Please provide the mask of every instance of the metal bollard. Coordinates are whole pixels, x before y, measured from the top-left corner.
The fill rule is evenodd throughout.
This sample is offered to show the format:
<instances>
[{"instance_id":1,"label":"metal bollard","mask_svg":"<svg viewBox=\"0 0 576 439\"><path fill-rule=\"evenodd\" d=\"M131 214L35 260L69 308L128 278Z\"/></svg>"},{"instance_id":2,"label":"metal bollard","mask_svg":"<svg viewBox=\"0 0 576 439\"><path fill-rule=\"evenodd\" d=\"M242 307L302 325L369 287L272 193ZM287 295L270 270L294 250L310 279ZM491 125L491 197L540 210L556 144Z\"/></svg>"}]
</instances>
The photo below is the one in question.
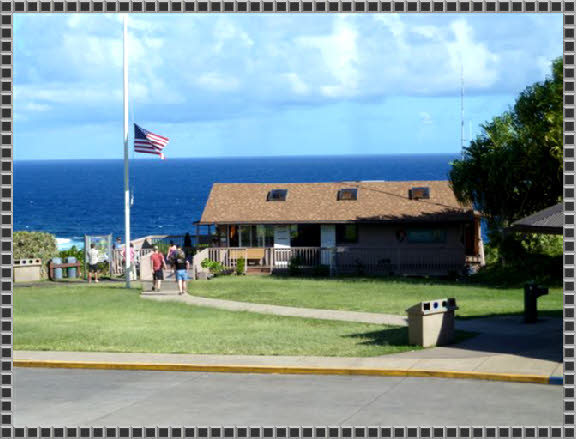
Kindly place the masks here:
<instances>
[{"instance_id":1,"label":"metal bollard","mask_svg":"<svg viewBox=\"0 0 576 439\"><path fill-rule=\"evenodd\" d=\"M533 323L538 321L538 317L537 302L538 297L548 294L548 288L543 287L539 286L532 282L525 285L524 290L524 319L525 323Z\"/></svg>"},{"instance_id":2,"label":"metal bollard","mask_svg":"<svg viewBox=\"0 0 576 439\"><path fill-rule=\"evenodd\" d=\"M69 279L73 279L77 277L77 272L76 267L69 267L67 270L67 276ZM77 262L76 258L71 256L70 256L66 258L66 262L69 263L73 263Z\"/></svg>"},{"instance_id":3,"label":"metal bollard","mask_svg":"<svg viewBox=\"0 0 576 439\"><path fill-rule=\"evenodd\" d=\"M54 274L54 280L61 280L62 278L62 268L56 268L53 270ZM54 264L60 264L62 263L62 259L58 257L56 257L51 259Z\"/></svg>"}]
</instances>

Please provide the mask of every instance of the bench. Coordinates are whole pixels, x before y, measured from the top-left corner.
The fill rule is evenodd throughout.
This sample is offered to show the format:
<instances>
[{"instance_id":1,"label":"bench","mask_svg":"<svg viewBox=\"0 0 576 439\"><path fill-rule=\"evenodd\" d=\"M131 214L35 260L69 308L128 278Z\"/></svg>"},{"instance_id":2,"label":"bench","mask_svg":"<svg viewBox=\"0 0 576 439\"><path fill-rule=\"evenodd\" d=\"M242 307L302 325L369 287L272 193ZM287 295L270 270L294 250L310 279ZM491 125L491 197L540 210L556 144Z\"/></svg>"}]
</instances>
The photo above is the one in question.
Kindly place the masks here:
<instances>
[{"instance_id":1,"label":"bench","mask_svg":"<svg viewBox=\"0 0 576 439\"><path fill-rule=\"evenodd\" d=\"M54 269L59 268L70 268L74 267L77 268L77 277L81 278L81 269L83 264L80 262L67 263L63 263L57 264L51 261L49 263L49 276L50 280L54 280Z\"/></svg>"},{"instance_id":2,"label":"bench","mask_svg":"<svg viewBox=\"0 0 576 439\"><path fill-rule=\"evenodd\" d=\"M233 249L229 250L229 256L231 260L235 260L243 258L246 258L247 262L250 261L258 261L258 264L261 265L264 258L265 258L266 250L263 248L248 248L246 249L237 249L239 250Z\"/></svg>"}]
</instances>

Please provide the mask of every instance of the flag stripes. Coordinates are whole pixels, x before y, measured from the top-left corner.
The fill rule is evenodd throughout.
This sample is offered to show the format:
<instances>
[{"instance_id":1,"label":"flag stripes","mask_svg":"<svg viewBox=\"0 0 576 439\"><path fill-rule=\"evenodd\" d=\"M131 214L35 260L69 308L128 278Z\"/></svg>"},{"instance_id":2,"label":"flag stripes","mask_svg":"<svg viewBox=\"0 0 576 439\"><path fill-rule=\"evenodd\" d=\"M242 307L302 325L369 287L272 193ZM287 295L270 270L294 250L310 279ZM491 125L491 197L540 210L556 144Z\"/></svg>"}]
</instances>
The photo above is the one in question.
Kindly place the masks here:
<instances>
[{"instance_id":1,"label":"flag stripes","mask_svg":"<svg viewBox=\"0 0 576 439\"><path fill-rule=\"evenodd\" d=\"M153 154L160 156L161 159L164 159L163 150L169 142L168 138L150 132L142 128L136 124L134 124L134 152Z\"/></svg>"}]
</instances>

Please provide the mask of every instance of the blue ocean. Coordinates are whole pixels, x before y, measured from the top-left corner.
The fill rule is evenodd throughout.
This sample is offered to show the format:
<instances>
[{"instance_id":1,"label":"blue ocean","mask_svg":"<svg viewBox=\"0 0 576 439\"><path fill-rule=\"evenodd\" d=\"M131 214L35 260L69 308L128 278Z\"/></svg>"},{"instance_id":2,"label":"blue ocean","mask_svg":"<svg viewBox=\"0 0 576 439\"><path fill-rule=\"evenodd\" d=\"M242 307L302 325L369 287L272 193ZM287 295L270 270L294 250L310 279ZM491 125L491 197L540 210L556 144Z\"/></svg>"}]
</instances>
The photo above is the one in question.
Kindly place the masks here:
<instances>
[{"instance_id":1,"label":"blue ocean","mask_svg":"<svg viewBox=\"0 0 576 439\"><path fill-rule=\"evenodd\" d=\"M166 234L181 235L187 232L194 233L193 222L199 219L213 183L222 182L320 182L374 180L400 181L405 180L447 180L451 160L458 158L458 154L399 154L395 155L276 157L246 158L220 158L149 160L130 160L130 185L133 192L133 206L131 210L132 237L139 237L154 234ZM123 160L68 160L64 161L14 161L14 231L43 231L55 234L62 248L82 241L85 234L110 234L123 237L124 221Z\"/></svg>"}]
</instances>

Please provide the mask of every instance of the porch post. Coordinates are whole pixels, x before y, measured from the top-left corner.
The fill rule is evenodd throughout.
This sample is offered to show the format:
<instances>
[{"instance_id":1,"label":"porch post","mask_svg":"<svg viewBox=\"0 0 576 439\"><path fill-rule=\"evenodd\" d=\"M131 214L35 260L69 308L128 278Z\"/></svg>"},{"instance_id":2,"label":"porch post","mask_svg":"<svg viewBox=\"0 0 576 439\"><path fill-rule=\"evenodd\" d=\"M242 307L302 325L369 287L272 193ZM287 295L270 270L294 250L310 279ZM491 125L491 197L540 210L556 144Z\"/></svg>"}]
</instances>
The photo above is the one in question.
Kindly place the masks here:
<instances>
[{"instance_id":1,"label":"porch post","mask_svg":"<svg viewBox=\"0 0 576 439\"><path fill-rule=\"evenodd\" d=\"M329 267L330 277L335 277L336 273L336 247L334 247L329 250L330 252L330 263Z\"/></svg>"}]
</instances>

